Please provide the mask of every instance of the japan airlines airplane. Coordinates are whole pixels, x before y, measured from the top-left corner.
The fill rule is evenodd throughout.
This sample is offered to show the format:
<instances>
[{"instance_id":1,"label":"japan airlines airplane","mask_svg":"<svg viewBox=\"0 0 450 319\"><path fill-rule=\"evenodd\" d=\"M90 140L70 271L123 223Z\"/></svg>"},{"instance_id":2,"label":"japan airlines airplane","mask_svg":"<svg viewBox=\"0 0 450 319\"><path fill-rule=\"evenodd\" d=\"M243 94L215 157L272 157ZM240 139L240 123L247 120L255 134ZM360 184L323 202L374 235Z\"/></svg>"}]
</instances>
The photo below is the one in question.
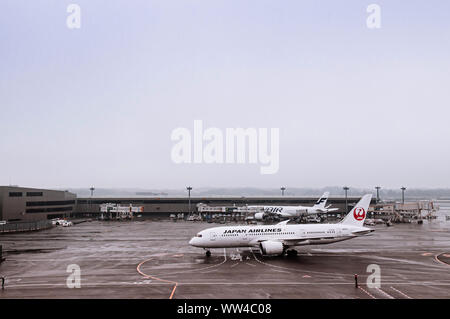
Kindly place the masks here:
<instances>
[{"instance_id":1,"label":"japan airlines airplane","mask_svg":"<svg viewBox=\"0 0 450 319\"><path fill-rule=\"evenodd\" d=\"M211 256L210 249L215 248L242 247L258 247L263 255L283 255L286 253L296 255L296 250L287 250L291 247L306 245L325 244L337 242L350 239L368 234L374 230L363 226L372 196L371 193L363 196L353 209L345 216L343 220L335 224L303 224L287 225L288 221L284 221L275 225L253 226L227 226L210 228L200 232L188 242L193 246L206 249L206 256Z\"/></svg>"},{"instance_id":2,"label":"japan airlines airplane","mask_svg":"<svg viewBox=\"0 0 450 319\"><path fill-rule=\"evenodd\" d=\"M249 206L249 208L261 208L264 212L255 213L254 218L257 220L262 220L269 216L275 216L289 218L298 217L304 215L324 213L330 212L338 210L337 208L329 208L330 206L325 207L327 200L329 196L329 192L325 192L319 199L313 207L305 206Z\"/></svg>"}]
</instances>

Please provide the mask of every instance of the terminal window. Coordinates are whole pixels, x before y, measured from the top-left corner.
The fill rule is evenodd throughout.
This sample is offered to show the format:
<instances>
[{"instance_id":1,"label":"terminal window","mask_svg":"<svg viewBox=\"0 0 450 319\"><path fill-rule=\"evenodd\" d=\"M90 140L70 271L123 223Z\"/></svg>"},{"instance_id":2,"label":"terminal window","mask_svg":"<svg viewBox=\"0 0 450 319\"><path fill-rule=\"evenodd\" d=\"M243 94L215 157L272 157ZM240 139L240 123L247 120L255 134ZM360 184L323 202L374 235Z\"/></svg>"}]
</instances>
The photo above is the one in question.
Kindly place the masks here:
<instances>
[{"instance_id":1,"label":"terminal window","mask_svg":"<svg viewBox=\"0 0 450 319\"><path fill-rule=\"evenodd\" d=\"M27 191L26 196L32 197L33 196L43 196L43 192L28 192Z\"/></svg>"},{"instance_id":2,"label":"terminal window","mask_svg":"<svg viewBox=\"0 0 450 319\"><path fill-rule=\"evenodd\" d=\"M39 213L56 212L63 212L72 211L73 209L73 207L52 207L48 208L34 208L26 209L26 213Z\"/></svg>"},{"instance_id":3,"label":"terminal window","mask_svg":"<svg viewBox=\"0 0 450 319\"><path fill-rule=\"evenodd\" d=\"M27 200L26 205L27 207L32 206L52 206L67 205L71 205L75 204L75 201L73 200L67 200L65 201L36 201L28 202Z\"/></svg>"},{"instance_id":4,"label":"terminal window","mask_svg":"<svg viewBox=\"0 0 450 319\"><path fill-rule=\"evenodd\" d=\"M9 192L9 197L22 197L22 192Z\"/></svg>"}]
</instances>

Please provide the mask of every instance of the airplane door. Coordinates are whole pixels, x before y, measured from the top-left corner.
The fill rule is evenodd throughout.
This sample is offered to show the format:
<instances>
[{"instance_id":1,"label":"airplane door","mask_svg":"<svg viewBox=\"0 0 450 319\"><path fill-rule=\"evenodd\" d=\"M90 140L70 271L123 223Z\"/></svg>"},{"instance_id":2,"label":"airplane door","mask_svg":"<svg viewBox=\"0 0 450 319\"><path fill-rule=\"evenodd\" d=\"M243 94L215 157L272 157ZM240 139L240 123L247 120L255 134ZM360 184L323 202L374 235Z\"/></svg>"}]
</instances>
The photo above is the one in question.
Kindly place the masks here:
<instances>
[{"instance_id":1,"label":"airplane door","mask_svg":"<svg viewBox=\"0 0 450 319\"><path fill-rule=\"evenodd\" d=\"M217 234L215 232L211 232L213 233L210 233L210 239L211 241L215 241L217 237Z\"/></svg>"},{"instance_id":2,"label":"airplane door","mask_svg":"<svg viewBox=\"0 0 450 319\"><path fill-rule=\"evenodd\" d=\"M297 231L297 235L301 238L305 238L306 236L306 231L303 229L301 229Z\"/></svg>"},{"instance_id":3,"label":"airplane door","mask_svg":"<svg viewBox=\"0 0 450 319\"><path fill-rule=\"evenodd\" d=\"M246 232L242 234L241 241L243 244L246 244L248 240L248 235Z\"/></svg>"}]
</instances>

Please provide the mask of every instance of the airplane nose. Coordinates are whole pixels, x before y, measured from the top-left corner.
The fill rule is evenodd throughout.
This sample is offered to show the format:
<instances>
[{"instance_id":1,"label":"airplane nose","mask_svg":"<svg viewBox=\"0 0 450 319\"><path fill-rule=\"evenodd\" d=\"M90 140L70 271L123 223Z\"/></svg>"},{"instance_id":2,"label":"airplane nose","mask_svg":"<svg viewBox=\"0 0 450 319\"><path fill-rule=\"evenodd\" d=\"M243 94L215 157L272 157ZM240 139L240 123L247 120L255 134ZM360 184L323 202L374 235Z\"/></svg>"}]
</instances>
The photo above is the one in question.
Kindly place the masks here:
<instances>
[{"instance_id":1,"label":"airplane nose","mask_svg":"<svg viewBox=\"0 0 450 319\"><path fill-rule=\"evenodd\" d=\"M190 239L189 244L193 246L194 244L194 239L196 238L191 238L191 241Z\"/></svg>"}]
</instances>

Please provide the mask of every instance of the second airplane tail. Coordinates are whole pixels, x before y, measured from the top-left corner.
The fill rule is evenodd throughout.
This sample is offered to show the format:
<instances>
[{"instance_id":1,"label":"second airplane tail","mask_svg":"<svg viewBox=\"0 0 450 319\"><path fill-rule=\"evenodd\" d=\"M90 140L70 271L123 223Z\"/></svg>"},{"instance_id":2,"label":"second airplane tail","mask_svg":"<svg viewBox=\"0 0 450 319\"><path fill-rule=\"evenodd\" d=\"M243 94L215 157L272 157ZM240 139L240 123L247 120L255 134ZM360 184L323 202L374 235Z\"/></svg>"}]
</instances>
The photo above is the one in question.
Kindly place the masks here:
<instances>
[{"instance_id":1,"label":"second airplane tail","mask_svg":"<svg viewBox=\"0 0 450 319\"><path fill-rule=\"evenodd\" d=\"M325 192L319 199L312 208L319 210L324 210L326 209L325 206L329 196L329 192Z\"/></svg>"}]
</instances>

